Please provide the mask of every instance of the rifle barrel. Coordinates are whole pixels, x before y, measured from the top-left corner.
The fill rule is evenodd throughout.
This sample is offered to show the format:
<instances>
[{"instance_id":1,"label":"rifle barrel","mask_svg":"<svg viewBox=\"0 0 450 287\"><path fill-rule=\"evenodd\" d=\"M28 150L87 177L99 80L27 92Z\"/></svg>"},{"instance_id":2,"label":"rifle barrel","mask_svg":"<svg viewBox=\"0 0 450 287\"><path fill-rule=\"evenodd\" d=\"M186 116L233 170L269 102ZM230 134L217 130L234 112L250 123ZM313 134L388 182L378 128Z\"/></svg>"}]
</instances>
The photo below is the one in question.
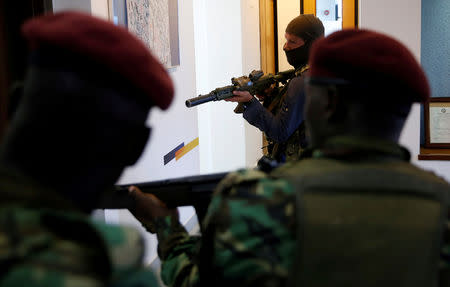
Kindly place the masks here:
<instances>
[{"instance_id":1,"label":"rifle barrel","mask_svg":"<svg viewBox=\"0 0 450 287\"><path fill-rule=\"evenodd\" d=\"M201 95L197 97L192 98L187 100L186 101L185 103L188 108L196 106L207 102L216 100L216 96L213 94L212 93L205 95Z\"/></svg>"}]
</instances>

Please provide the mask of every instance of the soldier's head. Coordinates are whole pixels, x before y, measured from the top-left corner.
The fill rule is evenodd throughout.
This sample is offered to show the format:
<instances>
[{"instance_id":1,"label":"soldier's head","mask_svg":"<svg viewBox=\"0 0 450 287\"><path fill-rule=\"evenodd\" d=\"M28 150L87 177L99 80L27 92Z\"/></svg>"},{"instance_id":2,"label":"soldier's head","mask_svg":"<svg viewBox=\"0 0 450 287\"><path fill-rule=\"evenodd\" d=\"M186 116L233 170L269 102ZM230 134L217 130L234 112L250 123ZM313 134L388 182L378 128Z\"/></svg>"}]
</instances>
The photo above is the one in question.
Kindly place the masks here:
<instances>
[{"instance_id":1,"label":"soldier's head","mask_svg":"<svg viewBox=\"0 0 450 287\"><path fill-rule=\"evenodd\" d=\"M324 27L320 19L311 14L304 14L298 16L291 21L286 28L285 35L286 42L283 47L284 52L285 51L288 63L296 68L298 68L308 63L309 54L312 43L317 39L323 37L324 33Z\"/></svg>"},{"instance_id":2,"label":"soldier's head","mask_svg":"<svg viewBox=\"0 0 450 287\"><path fill-rule=\"evenodd\" d=\"M149 109L154 106L165 109L170 105L174 92L171 80L165 69L151 54L144 44L125 29L103 20L82 13L66 12L32 19L23 25L22 32L30 47L29 67L25 81L23 96L11 124L0 153L2 164L21 172L42 184L61 191L84 209L90 210L100 193L115 183L125 166L134 164L139 157L148 139L150 130L146 125Z\"/></svg>"},{"instance_id":3,"label":"soldier's head","mask_svg":"<svg viewBox=\"0 0 450 287\"><path fill-rule=\"evenodd\" d=\"M368 136L397 142L413 102L423 102L431 95L427 79L420 65L410 51L398 41L388 36L368 30L342 30L315 42L311 51L309 76L306 80L305 120L310 144L314 146L319 146L329 137L337 135L345 135Z\"/></svg>"}]
</instances>

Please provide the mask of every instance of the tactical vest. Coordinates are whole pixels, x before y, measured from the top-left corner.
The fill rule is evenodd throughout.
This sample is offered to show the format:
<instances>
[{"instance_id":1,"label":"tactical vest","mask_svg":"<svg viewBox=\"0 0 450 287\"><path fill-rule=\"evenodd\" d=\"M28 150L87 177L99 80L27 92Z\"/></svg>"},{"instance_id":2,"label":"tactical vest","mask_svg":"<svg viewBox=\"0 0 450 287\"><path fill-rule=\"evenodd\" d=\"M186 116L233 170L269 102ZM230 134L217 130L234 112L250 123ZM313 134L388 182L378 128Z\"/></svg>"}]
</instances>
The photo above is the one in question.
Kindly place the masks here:
<instances>
[{"instance_id":1,"label":"tactical vest","mask_svg":"<svg viewBox=\"0 0 450 287\"><path fill-rule=\"evenodd\" d=\"M355 162L351 160L336 160L323 158L302 160L293 168L276 171L283 177L288 177L297 191L296 214L296 225L297 249L289 286L334 286L396 286L437 286L439 276L439 257L447 209L449 189L448 183L431 173L423 171L404 161L379 159L375 161Z\"/></svg>"},{"instance_id":2,"label":"tactical vest","mask_svg":"<svg viewBox=\"0 0 450 287\"><path fill-rule=\"evenodd\" d=\"M290 162L295 161L299 159L303 151L306 147L306 143L305 126L303 121L299 126L288 139L286 142L280 143L274 141L265 135L268 143L267 149L269 157L278 161L279 162ZM264 106L273 114L276 115L279 111L282 105L283 101L287 94L288 84L281 88L277 95L268 103ZM297 77L303 75L310 67L306 65L296 71L295 76Z\"/></svg>"}]
</instances>

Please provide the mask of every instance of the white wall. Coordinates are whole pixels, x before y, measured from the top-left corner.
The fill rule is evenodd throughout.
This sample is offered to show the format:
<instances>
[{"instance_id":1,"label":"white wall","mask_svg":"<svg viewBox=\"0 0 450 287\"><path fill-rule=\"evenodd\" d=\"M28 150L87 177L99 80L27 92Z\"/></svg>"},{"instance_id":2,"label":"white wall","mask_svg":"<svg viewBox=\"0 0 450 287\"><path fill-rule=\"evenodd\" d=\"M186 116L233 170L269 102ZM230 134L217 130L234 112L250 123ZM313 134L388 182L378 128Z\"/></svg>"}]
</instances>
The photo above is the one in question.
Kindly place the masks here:
<instances>
[{"instance_id":1,"label":"white wall","mask_svg":"<svg viewBox=\"0 0 450 287\"><path fill-rule=\"evenodd\" d=\"M300 14L300 1L289 0L289 1L283 0L285 1L277 1L277 17L278 49L278 63L279 71L284 71L293 68L287 61L285 54L283 50L284 43L286 42L284 35L285 35L285 30L287 26L292 19L296 17Z\"/></svg>"},{"instance_id":2,"label":"white wall","mask_svg":"<svg viewBox=\"0 0 450 287\"><path fill-rule=\"evenodd\" d=\"M109 19L109 13L108 0L91 0L91 14L104 19Z\"/></svg>"},{"instance_id":3,"label":"white wall","mask_svg":"<svg viewBox=\"0 0 450 287\"><path fill-rule=\"evenodd\" d=\"M390 35L396 38L402 42L411 50L418 60L420 60L421 30L421 0L399 0L395 1L385 0L360 0L361 15L360 20L360 27L379 31ZM416 159L419 152L420 138L420 105L415 105L410 115L401 137L401 143L407 147L411 152L414 160Z\"/></svg>"},{"instance_id":4,"label":"white wall","mask_svg":"<svg viewBox=\"0 0 450 287\"><path fill-rule=\"evenodd\" d=\"M374 29L391 35L403 42L413 53L420 61L421 31L421 0L398 0L394 1L388 0L360 0L360 27ZM442 161L418 161L417 159L420 149L420 105L416 104L413 108L402 134L401 139L401 143L411 151L413 163L426 169L431 170L450 181L450 163Z\"/></svg>"},{"instance_id":5,"label":"white wall","mask_svg":"<svg viewBox=\"0 0 450 287\"><path fill-rule=\"evenodd\" d=\"M247 74L253 70L260 70L261 68L260 38L259 19L259 0L242 0L241 3L242 35L242 74ZM248 168L254 166L259 158L261 158L263 154L262 149L262 132L258 129L251 125L246 121L244 121L245 133L245 164Z\"/></svg>"},{"instance_id":6,"label":"white wall","mask_svg":"<svg viewBox=\"0 0 450 287\"><path fill-rule=\"evenodd\" d=\"M199 94L205 94L218 87L230 85L232 77L240 76L260 67L259 52L259 15L258 2L253 0L242 1L238 0L219 1L203 0L194 0L194 20L195 30L197 90ZM236 104L222 101L204 104L194 108L198 111L199 135L201 140L200 155L200 173L209 173L234 170L255 162L259 152L246 153L246 148L258 151L261 144L261 133L255 128L246 126L242 115L238 115L233 112Z\"/></svg>"}]
</instances>

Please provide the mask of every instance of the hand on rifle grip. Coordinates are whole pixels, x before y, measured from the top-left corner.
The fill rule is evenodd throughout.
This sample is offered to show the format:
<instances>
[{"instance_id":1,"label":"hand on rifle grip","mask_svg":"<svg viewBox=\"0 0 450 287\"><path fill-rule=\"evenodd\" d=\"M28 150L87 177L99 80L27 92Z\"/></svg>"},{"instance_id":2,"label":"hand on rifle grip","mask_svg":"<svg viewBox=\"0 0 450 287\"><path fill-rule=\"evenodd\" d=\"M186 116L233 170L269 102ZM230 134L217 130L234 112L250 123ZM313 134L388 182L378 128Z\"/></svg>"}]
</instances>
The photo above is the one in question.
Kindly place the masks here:
<instances>
[{"instance_id":1,"label":"hand on rifle grip","mask_svg":"<svg viewBox=\"0 0 450 287\"><path fill-rule=\"evenodd\" d=\"M129 211L140 221L147 230L153 233L156 232L154 225L154 220L158 218L169 216L175 217L177 220L179 216L177 208L171 209L167 208L167 206L153 194L143 193L140 189L135 186L130 186L128 190L131 197L134 199L135 203L134 209Z\"/></svg>"}]
</instances>

